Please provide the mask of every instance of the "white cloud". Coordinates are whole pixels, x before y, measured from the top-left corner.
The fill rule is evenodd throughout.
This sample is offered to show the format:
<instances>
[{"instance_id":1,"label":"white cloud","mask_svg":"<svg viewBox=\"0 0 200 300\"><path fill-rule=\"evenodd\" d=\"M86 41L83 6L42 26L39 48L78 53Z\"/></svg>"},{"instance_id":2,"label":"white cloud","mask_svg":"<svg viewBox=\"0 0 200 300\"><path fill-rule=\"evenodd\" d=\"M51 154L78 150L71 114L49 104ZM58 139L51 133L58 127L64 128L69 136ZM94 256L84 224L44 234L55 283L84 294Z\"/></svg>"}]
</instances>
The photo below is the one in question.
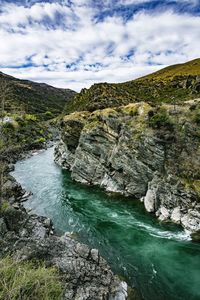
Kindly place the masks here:
<instances>
[{"instance_id":1,"label":"white cloud","mask_svg":"<svg viewBox=\"0 0 200 300\"><path fill-rule=\"evenodd\" d=\"M57 3L37 3L29 7L18 6L13 4L2 7L2 13L0 17L0 39L1 43L0 52L0 65L3 72L19 77L33 80L46 82L56 86L72 88L78 90L83 87L87 87L96 82L120 82L132 79L151 72L170 64L181 62L198 57L200 52L200 17L186 14L177 14L171 11L150 14L143 12L137 14L126 23L118 16L108 17L99 23L93 23L93 17L97 11L86 5L90 1L74 1L71 7ZM9 67L28 65L30 62L32 66L18 69ZM62 25L57 18L58 14L62 15ZM66 69L66 65L74 63L73 68ZM135 52L133 56L127 56L131 51ZM48 17L48 23L44 22Z\"/></svg>"}]
</instances>

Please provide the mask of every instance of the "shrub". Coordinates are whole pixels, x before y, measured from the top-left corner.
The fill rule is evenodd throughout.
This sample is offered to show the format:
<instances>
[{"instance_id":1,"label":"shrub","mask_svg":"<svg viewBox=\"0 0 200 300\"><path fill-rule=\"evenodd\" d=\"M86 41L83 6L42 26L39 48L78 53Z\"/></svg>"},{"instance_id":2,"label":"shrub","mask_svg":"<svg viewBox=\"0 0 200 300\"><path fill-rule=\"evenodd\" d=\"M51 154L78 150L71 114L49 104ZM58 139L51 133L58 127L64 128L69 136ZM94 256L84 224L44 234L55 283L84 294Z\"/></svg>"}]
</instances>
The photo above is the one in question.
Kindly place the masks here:
<instances>
[{"instance_id":1,"label":"shrub","mask_svg":"<svg viewBox=\"0 0 200 300\"><path fill-rule=\"evenodd\" d=\"M15 119L20 125L23 124L24 124L24 120L22 116L18 115L17 116L16 114Z\"/></svg>"},{"instance_id":2,"label":"shrub","mask_svg":"<svg viewBox=\"0 0 200 300\"><path fill-rule=\"evenodd\" d=\"M30 114L26 114L25 116L25 120L28 121L33 121L33 122L37 121L37 117L34 115Z\"/></svg>"},{"instance_id":3,"label":"shrub","mask_svg":"<svg viewBox=\"0 0 200 300\"><path fill-rule=\"evenodd\" d=\"M44 264L36 265L31 262L19 262L10 258L5 258L0 260L0 299L15 300L19 299L22 300L26 300L30 299L35 300L56 300L62 298L62 285L59 279L57 272L55 268L46 268Z\"/></svg>"},{"instance_id":4,"label":"shrub","mask_svg":"<svg viewBox=\"0 0 200 300\"><path fill-rule=\"evenodd\" d=\"M152 111L149 112L149 126L155 129L158 129L162 127L170 129L174 128L173 127L173 125L165 109L161 109L161 108L156 111L158 112L152 113Z\"/></svg>"},{"instance_id":5,"label":"shrub","mask_svg":"<svg viewBox=\"0 0 200 300\"><path fill-rule=\"evenodd\" d=\"M53 115L51 111L47 111L46 110L45 115L50 117L51 116Z\"/></svg>"},{"instance_id":6,"label":"shrub","mask_svg":"<svg viewBox=\"0 0 200 300\"><path fill-rule=\"evenodd\" d=\"M194 116L194 120L196 124L200 124L200 110L197 110Z\"/></svg>"},{"instance_id":7,"label":"shrub","mask_svg":"<svg viewBox=\"0 0 200 300\"><path fill-rule=\"evenodd\" d=\"M18 127L18 123L15 121L10 121L12 122L7 122L3 124L3 129L14 130Z\"/></svg>"},{"instance_id":8,"label":"shrub","mask_svg":"<svg viewBox=\"0 0 200 300\"><path fill-rule=\"evenodd\" d=\"M45 143L46 141L46 139L42 137L38 139L35 141L38 143Z\"/></svg>"},{"instance_id":9,"label":"shrub","mask_svg":"<svg viewBox=\"0 0 200 300\"><path fill-rule=\"evenodd\" d=\"M0 212L2 213L6 211L10 206L9 202L6 201L2 202L2 203L0 207Z\"/></svg>"}]
</instances>

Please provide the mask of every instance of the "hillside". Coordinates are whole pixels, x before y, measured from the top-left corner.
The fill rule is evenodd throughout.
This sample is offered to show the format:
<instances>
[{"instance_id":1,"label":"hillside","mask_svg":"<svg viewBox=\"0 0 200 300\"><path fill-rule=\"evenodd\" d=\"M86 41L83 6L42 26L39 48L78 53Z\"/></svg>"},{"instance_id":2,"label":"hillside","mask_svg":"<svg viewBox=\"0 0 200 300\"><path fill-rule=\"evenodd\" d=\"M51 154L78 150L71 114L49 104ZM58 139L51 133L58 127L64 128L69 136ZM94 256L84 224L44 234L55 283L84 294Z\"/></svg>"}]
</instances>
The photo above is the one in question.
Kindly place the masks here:
<instances>
[{"instance_id":1,"label":"hillside","mask_svg":"<svg viewBox=\"0 0 200 300\"><path fill-rule=\"evenodd\" d=\"M170 66L147 76L128 82L117 84L111 84L105 83L95 84L89 89L84 89L72 99L70 101L65 108L65 112L68 113L84 110L92 111L109 107L114 107L131 103L136 102L144 101L154 105L154 104L167 103L174 103L178 104L186 100L200 97L200 59L196 59L183 64Z\"/></svg>"},{"instance_id":2,"label":"hillside","mask_svg":"<svg viewBox=\"0 0 200 300\"><path fill-rule=\"evenodd\" d=\"M53 138L55 130L56 117L62 112L65 105L75 93L75 92L69 89L61 89L53 87L43 83L36 83L31 81L18 79L0 72L0 113L1 111L0 120L0 154L2 159L8 159L8 156L13 156L28 150L43 147L47 142Z\"/></svg>"},{"instance_id":3,"label":"hillside","mask_svg":"<svg viewBox=\"0 0 200 300\"><path fill-rule=\"evenodd\" d=\"M5 94L5 111L13 113L14 111L20 112L24 112L34 114L41 114L49 111L55 116L62 112L63 108L67 102L75 93L75 92L69 89L64 89L56 88L46 84L42 83L38 83L26 80L21 80L5 74L0 71L0 84L1 98L3 93Z\"/></svg>"}]
</instances>

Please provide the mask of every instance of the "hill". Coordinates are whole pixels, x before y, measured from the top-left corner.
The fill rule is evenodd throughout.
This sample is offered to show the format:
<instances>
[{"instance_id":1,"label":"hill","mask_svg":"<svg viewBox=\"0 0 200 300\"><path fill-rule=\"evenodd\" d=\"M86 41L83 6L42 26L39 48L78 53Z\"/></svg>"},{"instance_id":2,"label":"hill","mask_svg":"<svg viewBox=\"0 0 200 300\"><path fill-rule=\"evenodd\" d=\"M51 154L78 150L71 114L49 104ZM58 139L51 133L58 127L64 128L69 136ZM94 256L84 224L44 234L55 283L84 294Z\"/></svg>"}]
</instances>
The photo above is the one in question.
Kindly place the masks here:
<instances>
[{"instance_id":1,"label":"hill","mask_svg":"<svg viewBox=\"0 0 200 300\"><path fill-rule=\"evenodd\" d=\"M128 82L116 84L111 84L105 83L95 84L89 89L84 89L78 94L70 100L65 108L65 112L68 113L84 110L92 111L109 107L114 107L131 103L144 101L154 105L162 103L175 103L179 104L183 101L200 97L200 59L196 59L186 63L170 66L152 74Z\"/></svg>"},{"instance_id":2,"label":"hill","mask_svg":"<svg viewBox=\"0 0 200 300\"><path fill-rule=\"evenodd\" d=\"M4 110L9 113L22 112L34 114L41 114L50 111L54 117L55 116L62 112L63 108L67 102L71 97L75 95L75 92L69 89L64 89L56 88L46 84L42 83L38 83L26 80L21 80L5 74L0 71L0 83L1 99L3 93L5 96L5 104Z\"/></svg>"}]
</instances>

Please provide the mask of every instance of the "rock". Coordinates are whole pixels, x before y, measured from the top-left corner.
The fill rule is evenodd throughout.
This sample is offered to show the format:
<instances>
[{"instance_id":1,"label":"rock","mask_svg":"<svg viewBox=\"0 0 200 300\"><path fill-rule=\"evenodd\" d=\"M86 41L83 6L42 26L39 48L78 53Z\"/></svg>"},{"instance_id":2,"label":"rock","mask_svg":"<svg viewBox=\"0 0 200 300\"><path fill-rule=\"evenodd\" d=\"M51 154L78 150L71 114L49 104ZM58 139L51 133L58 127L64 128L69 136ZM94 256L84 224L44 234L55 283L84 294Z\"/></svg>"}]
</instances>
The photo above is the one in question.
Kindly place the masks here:
<instances>
[{"instance_id":1,"label":"rock","mask_svg":"<svg viewBox=\"0 0 200 300\"><path fill-rule=\"evenodd\" d=\"M1 236L5 234L8 230L5 222L3 218L0 218L0 234Z\"/></svg>"},{"instance_id":2,"label":"rock","mask_svg":"<svg viewBox=\"0 0 200 300\"><path fill-rule=\"evenodd\" d=\"M91 250L90 254L93 260L98 264L99 262L99 251L96 249L91 249Z\"/></svg>"},{"instance_id":3,"label":"rock","mask_svg":"<svg viewBox=\"0 0 200 300\"><path fill-rule=\"evenodd\" d=\"M200 230L197 231L192 233L191 236L192 240L195 242L199 242L200 244Z\"/></svg>"},{"instance_id":4,"label":"rock","mask_svg":"<svg viewBox=\"0 0 200 300\"><path fill-rule=\"evenodd\" d=\"M9 175L10 176L6 176L6 181L3 185L3 190L2 188L3 194L3 196L8 199L8 198L12 198L13 200L13 196L16 199L20 197L24 194L24 192L20 184L16 182L16 181L13 177Z\"/></svg>"},{"instance_id":5,"label":"rock","mask_svg":"<svg viewBox=\"0 0 200 300\"><path fill-rule=\"evenodd\" d=\"M8 172L10 172L14 171L15 167L14 168L14 164L9 164L8 167Z\"/></svg>"},{"instance_id":6,"label":"rock","mask_svg":"<svg viewBox=\"0 0 200 300\"><path fill-rule=\"evenodd\" d=\"M32 194L32 192L25 192L21 198L20 201L23 202L27 201L28 199Z\"/></svg>"},{"instance_id":7,"label":"rock","mask_svg":"<svg viewBox=\"0 0 200 300\"><path fill-rule=\"evenodd\" d=\"M20 208L20 204L19 203L15 203L11 206L14 208L18 210Z\"/></svg>"},{"instance_id":8,"label":"rock","mask_svg":"<svg viewBox=\"0 0 200 300\"><path fill-rule=\"evenodd\" d=\"M15 200L15 197L13 196L8 199L8 200L10 204L14 204Z\"/></svg>"},{"instance_id":9,"label":"rock","mask_svg":"<svg viewBox=\"0 0 200 300\"><path fill-rule=\"evenodd\" d=\"M171 219L174 223L179 224L180 224L181 220L181 214L180 207L175 207L177 208L174 208L171 214Z\"/></svg>"},{"instance_id":10,"label":"rock","mask_svg":"<svg viewBox=\"0 0 200 300\"><path fill-rule=\"evenodd\" d=\"M18 232L20 228L22 223L24 220L24 212L19 209L20 207L18 206L16 210L14 207L10 206L4 212L4 220L7 226L8 230Z\"/></svg>"},{"instance_id":11,"label":"rock","mask_svg":"<svg viewBox=\"0 0 200 300\"><path fill-rule=\"evenodd\" d=\"M145 207L148 212L154 212L156 211L155 207L156 201L156 191L151 189L148 189L148 190L145 197L144 198L144 203Z\"/></svg>"},{"instance_id":12,"label":"rock","mask_svg":"<svg viewBox=\"0 0 200 300\"><path fill-rule=\"evenodd\" d=\"M184 227L187 230L192 232L199 231L200 229L200 212L196 210L190 209L186 212L187 213L183 215L181 219L181 223Z\"/></svg>"},{"instance_id":13,"label":"rock","mask_svg":"<svg viewBox=\"0 0 200 300\"><path fill-rule=\"evenodd\" d=\"M109 300L126 300L128 295L128 287L126 282L121 282L119 286L119 289L116 294L112 296L113 295L109 296Z\"/></svg>"},{"instance_id":14,"label":"rock","mask_svg":"<svg viewBox=\"0 0 200 300\"><path fill-rule=\"evenodd\" d=\"M43 223L46 228L51 229L52 227L52 220L49 218L45 218L45 219Z\"/></svg>"},{"instance_id":15,"label":"rock","mask_svg":"<svg viewBox=\"0 0 200 300\"><path fill-rule=\"evenodd\" d=\"M159 210L160 211L159 220L161 221L165 221L169 219L170 213L166 207L162 206L161 206Z\"/></svg>"}]
</instances>

